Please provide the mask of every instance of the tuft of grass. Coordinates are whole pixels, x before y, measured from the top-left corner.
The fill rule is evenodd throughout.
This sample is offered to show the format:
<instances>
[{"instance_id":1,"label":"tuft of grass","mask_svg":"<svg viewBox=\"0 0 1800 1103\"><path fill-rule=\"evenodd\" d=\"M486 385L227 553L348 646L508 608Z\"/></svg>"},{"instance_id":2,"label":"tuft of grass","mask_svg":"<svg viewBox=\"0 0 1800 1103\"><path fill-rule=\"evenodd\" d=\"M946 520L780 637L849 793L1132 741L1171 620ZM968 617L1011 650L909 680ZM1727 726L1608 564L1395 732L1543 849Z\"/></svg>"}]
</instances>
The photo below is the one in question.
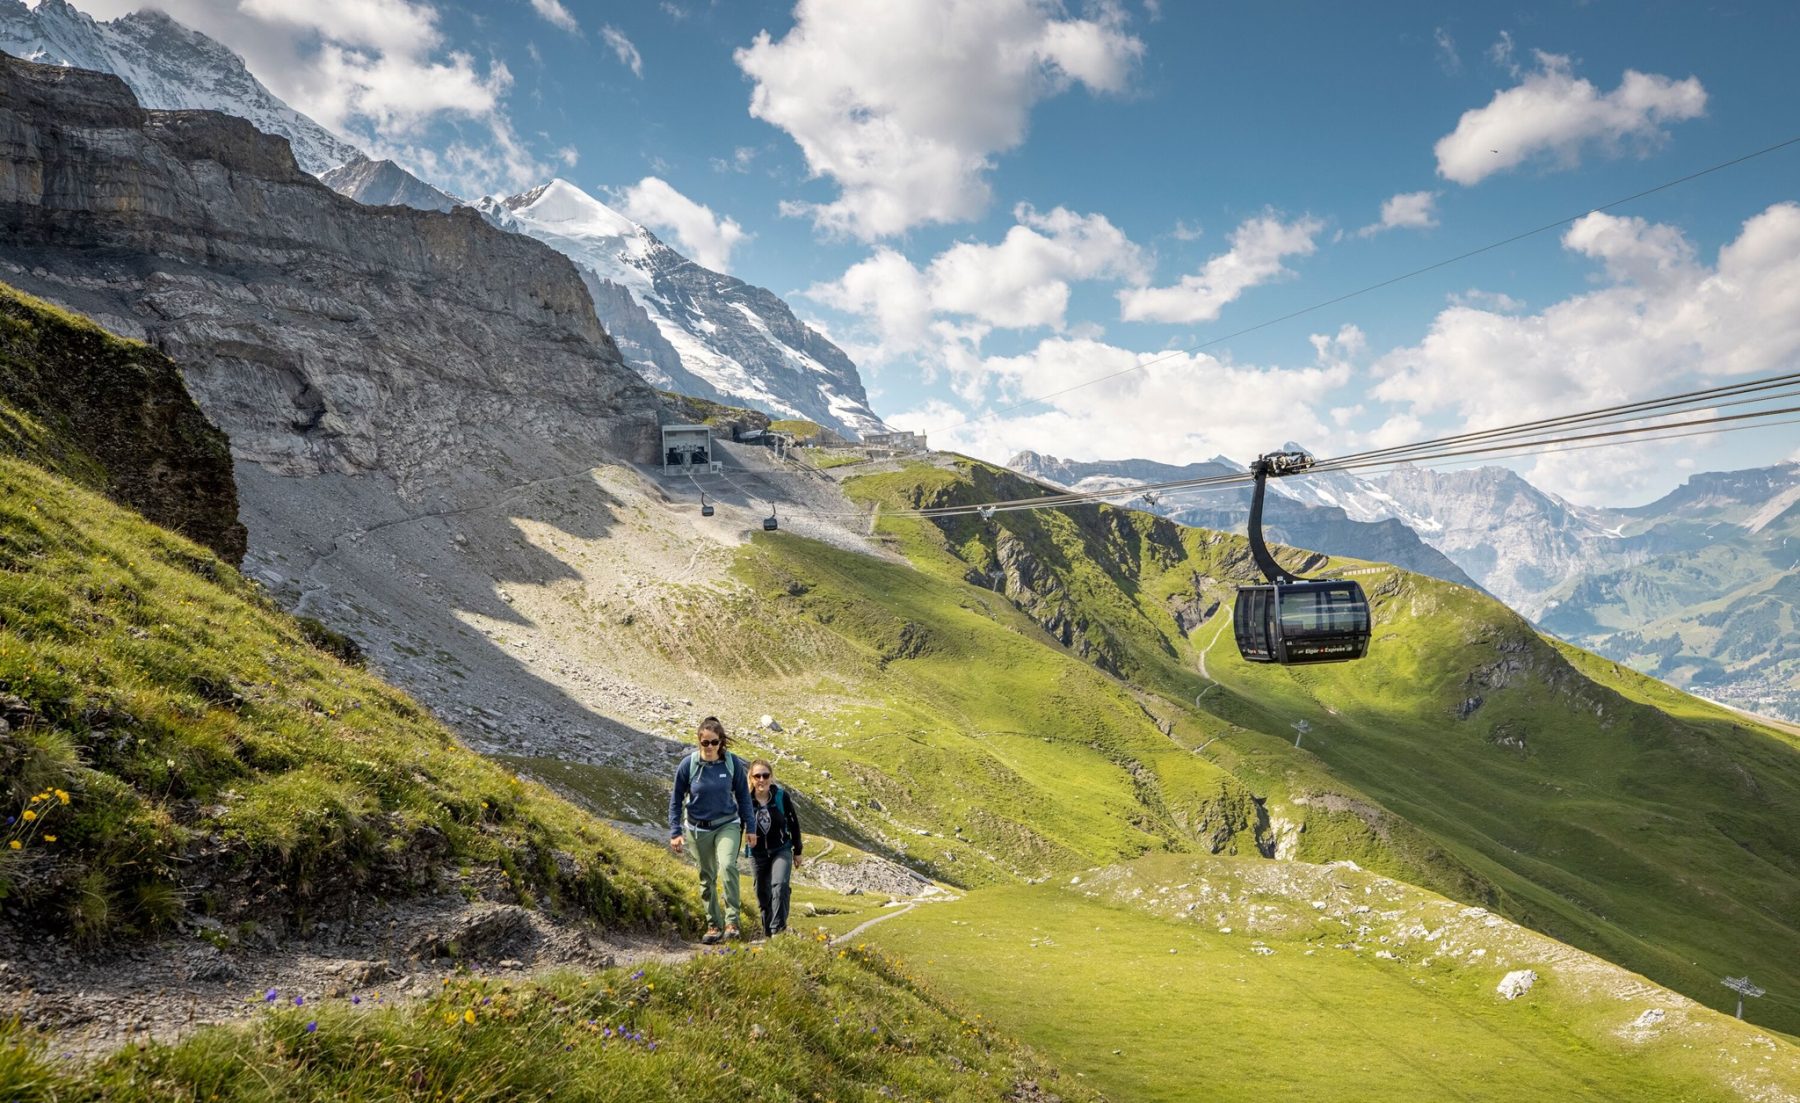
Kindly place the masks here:
<instances>
[{"instance_id":1,"label":"tuft of grass","mask_svg":"<svg viewBox=\"0 0 1800 1103\"><path fill-rule=\"evenodd\" d=\"M233 1103L333 1099L569 1099L661 1101L751 1098L771 1101L928 1099L971 1103L1057 1096L1074 1103L1096 1097L981 1021L963 1013L901 964L867 949L837 949L795 936L762 946L706 954L686 963L552 976L518 984L470 977L448 983L430 999L403 1008L283 992L250 1025L208 1029L178 1044L130 1047L86 1070L53 1069L18 1027L0 1027L0 1093L7 1098L59 1100L217 1100Z\"/></svg>"}]
</instances>

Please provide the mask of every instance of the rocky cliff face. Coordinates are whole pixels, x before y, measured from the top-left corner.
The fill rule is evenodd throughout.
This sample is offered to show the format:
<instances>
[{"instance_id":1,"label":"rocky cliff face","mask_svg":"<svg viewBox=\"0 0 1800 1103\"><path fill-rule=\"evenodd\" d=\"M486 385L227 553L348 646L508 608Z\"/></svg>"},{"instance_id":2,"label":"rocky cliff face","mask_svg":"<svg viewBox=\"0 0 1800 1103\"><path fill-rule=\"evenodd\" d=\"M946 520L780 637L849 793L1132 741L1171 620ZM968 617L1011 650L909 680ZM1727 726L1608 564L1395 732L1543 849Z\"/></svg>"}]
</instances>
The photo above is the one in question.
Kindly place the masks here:
<instances>
[{"instance_id":1,"label":"rocky cliff face","mask_svg":"<svg viewBox=\"0 0 1800 1103\"><path fill-rule=\"evenodd\" d=\"M115 74L126 83L142 106L158 109L219 111L246 119L263 132L288 138L300 167L313 175L364 156L357 148L279 99L251 74L240 57L219 42L186 27L162 12L149 8L99 23L64 0L42 0L31 7L19 0L0 0L0 51L32 61Z\"/></svg>"},{"instance_id":2,"label":"rocky cliff face","mask_svg":"<svg viewBox=\"0 0 1800 1103\"><path fill-rule=\"evenodd\" d=\"M1490 467L1445 473L1405 466L1387 475L1380 487L1425 528L1426 538L1511 607L1533 620L1542 615L1553 591L1567 580L1590 571L1631 565L1648 557L1649 547L1612 529L1597 512L1584 510L1543 492L1509 469Z\"/></svg>"},{"instance_id":3,"label":"rocky cliff face","mask_svg":"<svg viewBox=\"0 0 1800 1103\"><path fill-rule=\"evenodd\" d=\"M114 76L0 58L0 248L7 279L163 349L184 366L189 387L210 418L230 434L236 456L284 476L383 473L411 495L513 481L607 457L645 457L654 451L656 397L623 363L596 319L586 290L569 261L532 240L493 229L469 209L444 213L353 204L299 170L285 142L234 118L208 112L145 112Z\"/></svg>"},{"instance_id":4,"label":"rocky cliff face","mask_svg":"<svg viewBox=\"0 0 1800 1103\"><path fill-rule=\"evenodd\" d=\"M785 302L768 290L699 265L668 246L649 231L566 181L558 180L507 199L484 198L476 205L497 226L541 240L572 259L583 272L602 322L617 339L628 363L657 387L729 404L752 406L780 417L803 418L853 435L886 428L870 408L858 371L845 352L799 320Z\"/></svg>"},{"instance_id":5,"label":"rocky cliff face","mask_svg":"<svg viewBox=\"0 0 1800 1103\"><path fill-rule=\"evenodd\" d=\"M235 565L246 551L246 531L240 520L228 440L204 416L185 390L178 369L167 357L141 344L120 340L96 326L0 283L0 454L12 453L84 483L155 522L208 547Z\"/></svg>"}]
</instances>

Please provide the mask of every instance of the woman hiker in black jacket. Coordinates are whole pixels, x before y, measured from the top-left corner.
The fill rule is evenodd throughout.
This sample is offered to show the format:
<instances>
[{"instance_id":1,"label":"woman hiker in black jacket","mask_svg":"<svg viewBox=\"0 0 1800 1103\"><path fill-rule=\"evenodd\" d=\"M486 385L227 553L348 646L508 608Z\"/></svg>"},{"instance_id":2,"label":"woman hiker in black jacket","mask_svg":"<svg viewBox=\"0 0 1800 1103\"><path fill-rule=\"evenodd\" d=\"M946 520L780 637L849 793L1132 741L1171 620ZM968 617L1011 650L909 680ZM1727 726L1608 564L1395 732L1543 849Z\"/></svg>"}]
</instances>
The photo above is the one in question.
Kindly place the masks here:
<instances>
[{"instance_id":1,"label":"woman hiker in black jacket","mask_svg":"<svg viewBox=\"0 0 1800 1103\"><path fill-rule=\"evenodd\" d=\"M757 759L750 766L753 844L750 848L755 874L755 885L765 936L781 933L787 926L791 889L792 870L799 865L803 844L798 813L791 794L774 783L772 766L765 760Z\"/></svg>"}]
</instances>

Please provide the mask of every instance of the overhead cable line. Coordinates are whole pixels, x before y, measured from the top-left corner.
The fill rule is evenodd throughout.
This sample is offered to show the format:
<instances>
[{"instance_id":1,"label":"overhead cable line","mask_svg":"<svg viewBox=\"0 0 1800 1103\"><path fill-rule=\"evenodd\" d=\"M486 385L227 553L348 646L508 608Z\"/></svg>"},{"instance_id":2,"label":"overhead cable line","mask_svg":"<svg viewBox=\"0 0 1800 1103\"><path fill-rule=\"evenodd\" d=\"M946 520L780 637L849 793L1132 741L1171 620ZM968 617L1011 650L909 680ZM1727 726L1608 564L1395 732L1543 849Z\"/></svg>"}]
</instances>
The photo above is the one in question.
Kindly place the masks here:
<instances>
[{"instance_id":1,"label":"overhead cable line","mask_svg":"<svg viewBox=\"0 0 1800 1103\"><path fill-rule=\"evenodd\" d=\"M1752 398L1716 403L1711 400L1775 390L1800 384L1800 371L1730 384L1543 419L1510 426L1494 427L1413 444L1371 450L1333 458L1332 464L1381 456L1394 456L1455 443L1470 442L1504 436L1513 436L1593 422L1636 419L1662 412L1672 413L1681 407L1716 405L1722 406L1769 400L1783 395L1762 394Z\"/></svg>"},{"instance_id":2,"label":"overhead cable line","mask_svg":"<svg viewBox=\"0 0 1800 1103\"><path fill-rule=\"evenodd\" d=\"M1735 414L1607 428L1621 423L1696 411L1695 407L1710 406L1720 408L1793 397L1800 372L1780 375L1545 419L1321 460L1312 469L1312 473L1359 470L1473 457L1501 458L1498 453L1557 450L1554 446L1596 441L1631 443L1626 437L1672 437L1763 426L1737 424L1800 412L1800 407L1790 406ZM892 512L889 514L934 518L1097 503L1155 492L1183 491L1248 485L1253 477L1246 471L1193 478L1157 481L1087 492L1073 491L974 504ZM1590 430L1554 436L1542 435L1564 429ZM1682 429L1696 429L1700 433L1675 433Z\"/></svg>"},{"instance_id":3,"label":"overhead cable line","mask_svg":"<svg viewBox=\"0 0 1800 1103\"><path fill-rule=\"evenodd\" d=\"M1210 339L1187 348L1175 350L1125 368L973 416L962 421L928 430L932 434L944 433L1031 406L1166 362L1333 306L1556 229L1591 214L1605 212L1800 143L1800 134L1773 144L1568 216L1519 232L1493 242Z\"/></svg>"}]
</instances>

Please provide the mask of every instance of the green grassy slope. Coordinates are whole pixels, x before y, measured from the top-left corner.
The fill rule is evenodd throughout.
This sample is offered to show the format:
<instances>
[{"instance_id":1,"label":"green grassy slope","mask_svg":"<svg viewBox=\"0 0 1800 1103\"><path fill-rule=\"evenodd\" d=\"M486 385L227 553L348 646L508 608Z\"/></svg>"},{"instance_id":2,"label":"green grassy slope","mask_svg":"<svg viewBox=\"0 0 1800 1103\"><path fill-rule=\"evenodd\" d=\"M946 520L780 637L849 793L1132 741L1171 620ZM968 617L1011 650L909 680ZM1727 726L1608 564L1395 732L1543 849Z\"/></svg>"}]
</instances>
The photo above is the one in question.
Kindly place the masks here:
<instances>
[{"instance_id":1,"label":"green grassy slope","mask_svg":"<svg viewBox=\"0 0 1800 1103\"><path fill-rule=\"evenodd\" d=\"M1312 858L1350 857L1466 900L1478 901L1718 1006L1725 1003L1718 977L1748 972L1788 991L1800 989L1800 755L1790 737L1695 701L1672 714L1646 701L1630 673L1574 664L1507 609L1473 592L1390 569L1364 577L1378 618L1372 658L1359 663L1290 670L1243 663L1224 624L1233 583L1250 575L1242 539L1171 526L1147 515L1094 506L1080 510L1002 515L992 527L969 517L933 525L899 517L884 522L922 572L946 582L999 569L1024 609L1097 665L1114 669L1164 699L1159 707L1193 714L1192 727L1175 726L1175 740L1195 746L1223 731L1204 753L1265 798L1274 818L1302 821L1293 853ZM1028 485L982 465L962 462L955 471L923 466L851 482L852 493L898 505L931 505L1019 496ZM1436 844L1395 856L1392 825L1379 810L1396 814ZM1800 1031L1800 1013L1770 1005L1762 1020ZM1175 619L1180 610L1212 617L1186 637ZM1206 658L1217 689L1197 674L1199 653L1223 631ZM1304 750L1294 750L1291 724L1309 723Z\"/></svg>"},{"instance_id":2,"label":"green grassy slope","mask_svg":"<svg viewBox=\"0 0 1800 1103\"><path fill-rule=\"evenodd\" d=\"M959 997L976 999L992 1019L1112 1098L1149 1101L1303 1099L1343 1101L1418 1098L1560 1103L1569 1099L1698 1100L1777 1099L1800 1078L1800 1047L1633 978L1623 971L1429 893L1347 869L1235 859L1165 856L1079 875L1072 884L986 888L953 903L924 905L869 928L859 939L906 956L916 970ZM1516 968L1538 974L1532 990L1510 1002L1495 993L1500 979Z\"/></svg>"},{"instance_id":3,"label":"green grassy slope","mask_svg":"<svg viewBox=\"0 0 1800 1103\"><path fill-rule=\"evenodd\" d=\"M278 611L213 554L35 465L0 457L0 715L0 792L10 823L0 844L0 906L11 921L92 941L169 928L190 908L233 919L304 921L356 894L397 896L432 888L465 866L499 869L511 894L558 903L628 927L694 926L696 902L679 865L598 824L551 794L468 751L404 695L308 643L299 624Z\"/></svg>"},{"instance_id":4,"label":"green grassy slope","mask_svg":"<svg viewBox=\"0 0 1800 1103\"><path fill-rule=\"evenodd\" d=\"M0 1029L0 1097L24 1101L155 1100L236 1101L357 1100L588 1100L645 1103L680 1100L1000 1101L1059 1097L1074 1103L1095 1095L945 1001L934 989L876 953L836 951L809 941L788 938L767 948L707 955L688 963L546 978L520 984L470 979L448 985L432 999L400 1009L328 999L291 1007L287 992L249 1027L209 1030L174 1046L131 1047L90 1069L74 1072Z\"/></svg>"}]
</instances>

